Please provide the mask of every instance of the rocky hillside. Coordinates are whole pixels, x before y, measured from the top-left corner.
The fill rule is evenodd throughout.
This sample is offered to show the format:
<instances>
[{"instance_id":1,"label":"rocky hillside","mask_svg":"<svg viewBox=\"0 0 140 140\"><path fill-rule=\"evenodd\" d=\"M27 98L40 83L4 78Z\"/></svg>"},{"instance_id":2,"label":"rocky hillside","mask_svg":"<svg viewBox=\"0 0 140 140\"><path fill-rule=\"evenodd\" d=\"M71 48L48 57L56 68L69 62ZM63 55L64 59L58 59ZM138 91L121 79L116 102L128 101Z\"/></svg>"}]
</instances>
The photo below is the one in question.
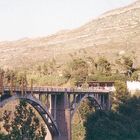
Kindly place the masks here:
<instances>
[{"instance_id":1,"label":"rocky hillside","mask_svg":"<svg viewBox=\"0 0 140 140\"><path fill-rule=\"evenodd\" d=\"M54 58L60 63L64 63L69 60L72 54L85 55L89 55L93 57L103 55L113 61L119 54L121 52L128 54L133 52L137 57L137 65L140 61L140 0L139 0L134 3L126 7L107 12L96 19L76 29L63 31L46 37L33 39L24 39L12 42L0 42L0 66L5 67L10 67L27 66L31 65L35 63ZM80 50L85 50L82 54Z\"/></svg>"}]
</instances>

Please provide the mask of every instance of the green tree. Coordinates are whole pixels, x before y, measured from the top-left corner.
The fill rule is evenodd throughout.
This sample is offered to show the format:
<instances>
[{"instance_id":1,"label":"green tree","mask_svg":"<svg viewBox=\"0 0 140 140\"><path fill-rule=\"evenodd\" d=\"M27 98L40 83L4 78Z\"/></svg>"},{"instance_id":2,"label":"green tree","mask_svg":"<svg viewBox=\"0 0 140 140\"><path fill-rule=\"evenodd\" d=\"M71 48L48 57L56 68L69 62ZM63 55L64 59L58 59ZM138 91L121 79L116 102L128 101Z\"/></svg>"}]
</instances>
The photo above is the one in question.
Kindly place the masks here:
<instances>
[{"instance_id":1,"label":"green tree","mask_svg":"<svg viewBox=\"0 0 140 140\"><path fill-rule=\"evenodd\" d=\"M131 79L135 81L138 81L138 78L139 76L137 71L136 71L132 73Z\"/></svg>"},{"instance_id":2,"label":"green tree","mask_svg":"<svg viewBox=\"0 0 140 140\"><path fill-rule=\"evenodd\" d=\"M118 80L116 81L115 82L115 88L116 90L114 94L114 98L119 102L126 100L128 97L129 99L129 92L128 92L126 83L127 82Z\"/></svg>"},{"instance_id":3,"label":"green tree","mask_svg":"<svg viewBox=\"0 0 140 140\"><path fill-rule=\"evenodd\" d=\"M41 77L42 69L41 65L38 65L37 68L38 73L39 71L39 73Z\"/></svg>"},{"instance_id":4,"label":"green tree","mask_svg":"<svg viewBox=\"0 0 140 140\"><path fill-rule=\"evenodd\" d=\"M134 67L134 61L132 57L130 56L120 56L122 57L116 60L116 64L118 64L121 69L121 71L122 71L126 74L129 79L136 70L137 72L137 68Z\"/></svg>"},{"instance_id":5,"label":"green tree","mask_svg":"<svg viewBox=\"0 0 140 140\"><path fill-rule=\"evenodd\" d=\"M0 140L8 140L8 138L4 133L0 133Z\"/></svg>"},{"instance_id":6,"label":"green tree","mask_svg":"<svg viewBox=\"0 0 140 140\"><path fill-rule=\"evenodd\" d=\"M64 74L65 78L68 78L75 83L80 81L85 82L88 75L88 66L87 62L80 58L75 58L77 59L74 59L70 62L65 70Z\"/></svg>"},{"instance_id":7,"label":"green tree","mask_svg":"<svg viewBox=\"0 0 140 140\"><path fill-rule=\"evenodd\" d=\"M44 62L43 69L43 73L44 75L48 75L48 65L45 63Z\"/></svg>"},{"instance_id":8,"label":"green tree","mask_svg":"<svg viewBox=\"0 0 140 140\"><path fill-rule=\"evenodd\" d=\"M5 113L3 118L4 122L4 128L8 133L7 137L8 135L9 140L22 140L26 139L31 140L44 140L45 136L46 136L46 132L44 127L40 122L39 118L36 115L36 114L31 107L27 105L24 101L21 101L19 105L17 106L16 107L16 111L14 113L14 117L12 121L10 123L9 114Z\"/></svg>"},{"instance_id":9,"label":"green tree","mask_svg":"<svg viewBox=\"0 0 140 140\"><path fill-rule=\"evenodd\" d=\"M56 71L57 70L56 67L57 63L56 65L56 60L54 58L49 62L48 67L49 65L49 71L50 75L54 74Z\"/></svg>"},{"instance_id":10,"label":"green tree","mask_svg":"<svg viewBox=\"0 0 140 140\"><path fill-rule=\"evenodd\" d=\"M139 140L140 138L140 123L139 119L140 113L140 98L134 97L124 101L124 102L119 105L116 112L112 111L105 111L99 110L94 113L89 114L84 124L86 129L85 138L85 140Z\"/></svg>"},{"instance_id":11,"label":"green tree","mask_svg":"<svg viewBox=\"0 0 140 140\"><path fill-rule=\"evenodd\" d=\"M84 139L85 131L85 126L84 128L83 124L85 120L89 114L94 112L95 110L93 103L93 99L92 98L88 98L87 100L87 98L83 100L80 105L75 115L78 115L78 119L77 117L73 122L72 127L72 139L75 140L80 139Z\"/></svg>"},{"instance_id":12,"label":"green tree","mask_svg":"<svg viewBox=\"0 0 140 140\"><path fill-rule=\"evenodd\" d=\"M92 100L86 99L81 103L81 104L79 108L79 112L82 119L83 120L85 120L89 113L91 113L95 111L92 103Z\"/></svg>"},{"instance_id":13,"label":"green tree","mask_svg":"<svg viewBox=\"0 0 140 140\"><path fill-rule=\"evenodd\" d=\"M111 71L111 65L105 57L100 57L97 62L98 68L101 73L104 73L109 74Z\"/></svg>"}]
</instances>

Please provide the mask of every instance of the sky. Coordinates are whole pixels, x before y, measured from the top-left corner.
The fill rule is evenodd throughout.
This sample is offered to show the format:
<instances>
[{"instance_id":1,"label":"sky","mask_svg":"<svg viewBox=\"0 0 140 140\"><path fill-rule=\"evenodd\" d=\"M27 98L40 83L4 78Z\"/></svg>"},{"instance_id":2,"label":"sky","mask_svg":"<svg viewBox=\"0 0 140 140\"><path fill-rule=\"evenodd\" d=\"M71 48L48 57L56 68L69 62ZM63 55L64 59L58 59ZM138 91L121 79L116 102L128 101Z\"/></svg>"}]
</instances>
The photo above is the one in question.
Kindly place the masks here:
<instances>
[{"instance_id":1,"label":"sky","mask_svg":"<svg viewBox=\"0 0 140 140\"><path fill-rule=\"evenodd\" d=\"M62 30L76 28L83 25L91 20L95 19L97 17L107 11L130 4L131 3L136 0L0 0L0 41L11 40L16 40L25 38L30 37L28 38L33 38L45 36L49 35Z\"/></svg>"}]
</instances>

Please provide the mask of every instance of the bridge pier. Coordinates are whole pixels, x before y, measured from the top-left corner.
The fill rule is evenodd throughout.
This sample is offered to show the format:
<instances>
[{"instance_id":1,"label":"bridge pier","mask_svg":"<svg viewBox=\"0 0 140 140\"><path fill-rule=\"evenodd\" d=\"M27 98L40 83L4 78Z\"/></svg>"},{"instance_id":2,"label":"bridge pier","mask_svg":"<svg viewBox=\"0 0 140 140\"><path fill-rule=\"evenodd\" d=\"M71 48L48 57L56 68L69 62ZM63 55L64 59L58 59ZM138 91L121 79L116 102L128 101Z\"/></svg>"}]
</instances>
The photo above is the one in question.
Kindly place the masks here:
<instances>
[{"instance_id":1,"label":"bridge pier","mask_svg":"<svg viewBox=\"0 0 140 140\"><path fill-rule=\"evenodd\" d=\"M54 117L58 127L60 133L58 137L52 137L53 140L71 140L71 117L70 102L70 97L65 94L65 93L57 95L55 94L56 95L51 95L51 113L53 117Z\"/></svg>"},{"instance_id":2,"label":"bridge pier","mask_svg":"<svg viewBox=\"0 0 140 140\"><path fill-rule=\"evenodd\" d=\"M97 104L95 100L95 108L97 109L101 108L99 109L109 110L110 108L110 94L108 93L103 94L99 93L91 93L87 96L83 93L74 94L70 93L63 92L57 93L53 93L53 92L50 94L48 94L47 101L49 105L48 108L52 116L55 123L56 124L59 131L59 135L53 135L52 133L52 140L71 140L71 121L76 108L84 97L88 98L89 97L94 99L94 96L98 101L98 106L96 106ZM38 95L40 95L38 98L41 100L40 96L41 98L41 94ZM73 97L74 98L69 98L71 97L69 96ZM70 99L71 99L73 100L71 101ZM73 108L73 110L70 109ZM100 104L100 108L99 106Z\"/></svg>"}]
</instances>

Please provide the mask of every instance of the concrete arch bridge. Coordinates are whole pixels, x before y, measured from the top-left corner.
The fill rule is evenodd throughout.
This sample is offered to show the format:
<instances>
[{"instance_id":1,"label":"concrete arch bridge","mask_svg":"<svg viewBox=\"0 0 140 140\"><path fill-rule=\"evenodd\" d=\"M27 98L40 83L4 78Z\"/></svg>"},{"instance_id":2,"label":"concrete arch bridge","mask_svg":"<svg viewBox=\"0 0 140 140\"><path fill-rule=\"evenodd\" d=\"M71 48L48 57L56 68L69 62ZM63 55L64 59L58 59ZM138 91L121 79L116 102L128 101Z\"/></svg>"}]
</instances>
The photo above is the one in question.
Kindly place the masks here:
<instances>
[{"instance_id":1,"label":"concrete arch bridge","mask_svg":"<svg viewBox=\"0 0 140 140\"><path fill-rule=\"evenodd\" d=\"M85 89L80 88L63 88L43 87L34 87L30 88L26 87L24 90L19 87L13 87L15 88L7 87L3 87L1 88L0 107L2 107L7 103L13 100L20 99L20 100L24 100L28 103L30 104L36 109L43 119L49 130L52 136L52 140L71 140L71 123L73 116L81 102L86 98L92 98L93 104L96 110L97 109L110 110L110 91L103 89L93 89L89 88ZM42 96L45 96L45 105L41 102Z\"/></svg>"}]
</instances>

